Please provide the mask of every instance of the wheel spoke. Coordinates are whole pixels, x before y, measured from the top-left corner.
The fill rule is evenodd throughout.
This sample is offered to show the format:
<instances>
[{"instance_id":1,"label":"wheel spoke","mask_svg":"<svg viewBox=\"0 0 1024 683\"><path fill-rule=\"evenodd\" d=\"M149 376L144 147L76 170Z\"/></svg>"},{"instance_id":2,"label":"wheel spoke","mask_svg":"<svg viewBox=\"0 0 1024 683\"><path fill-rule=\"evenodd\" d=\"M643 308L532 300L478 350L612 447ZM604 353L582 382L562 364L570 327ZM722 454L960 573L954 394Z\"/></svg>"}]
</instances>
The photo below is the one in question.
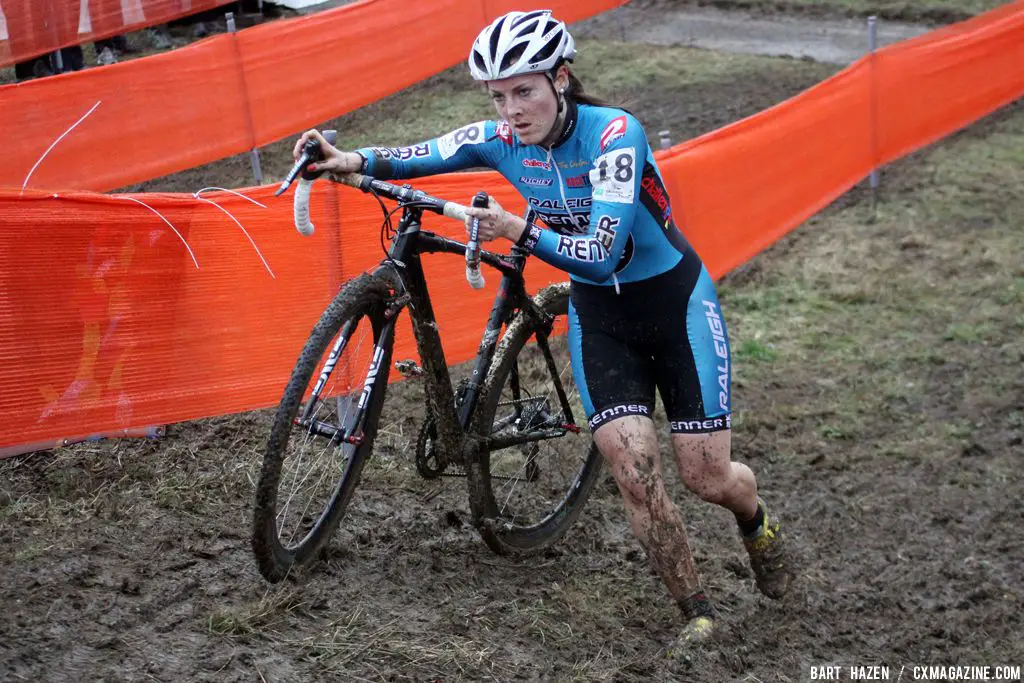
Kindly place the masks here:
<instances>
[{"instance_id":1,"label":"wheel spoke","mask_svg":"<svg viewBox=\"0 0 1024 683\"><path fill-rule=\"evenodd\" d=\"M513 440L517 433L535 433L531 441L519 446L510 446L490 453L488 475L495 513L502 522L507 535L543 526L563 506L570 504L582 475L587 471L591 442L589 432L564 430L561 436L537 439L539 431L557 430L570 420L558 396L557 382L561 384L574 416L582 413L579 390L574 386L567 342L563 336L548 339L557 375L556 380L539 345L535 341L522 347L515 361L510 361L492 424L492 436ZM512 392L511 364L518 368L518 394Z\"/></svg>"},{"instance_id":2,"label":"wheel spoke","mask_svg":"<svg viewBox=\"0 0 1024 683\"><path fill-rule=\"evenodd\" d=\"M327 424L344 434L351 425L356 409L353 378L369 369L360 367L370 359L365 358L366 338L372 338L370 319L362 317L349 326L341 327L350 334L325 383L315 397L311 393L319 381L337 338L328 345L324 356L316 365L306 388L314 405L299 409L298 415L308 414L308 423L294 425L291 440L284 454L279 491L279 503L275 521L280 542L287 548L303 543L310 533L316 528L334 497L334 493L346 472L355 448L320 435L315 430L315 424Z\"/></svg>"}]
</instances>

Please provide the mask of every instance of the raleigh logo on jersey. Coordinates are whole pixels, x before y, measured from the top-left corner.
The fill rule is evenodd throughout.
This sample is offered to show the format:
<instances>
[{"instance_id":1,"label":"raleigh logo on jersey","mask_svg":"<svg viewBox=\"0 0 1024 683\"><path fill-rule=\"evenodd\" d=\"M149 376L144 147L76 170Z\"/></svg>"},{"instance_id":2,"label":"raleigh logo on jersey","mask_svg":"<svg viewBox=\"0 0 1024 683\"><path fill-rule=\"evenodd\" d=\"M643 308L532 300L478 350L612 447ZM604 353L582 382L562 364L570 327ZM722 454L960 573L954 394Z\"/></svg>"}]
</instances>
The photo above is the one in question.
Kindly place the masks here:
<instances>
[{"instance_id":1,"label":"raleigh logo on jersey","mask_svg":"<svg viewBox=\"0 0 1024 683\"><path fill-rule=\"evenodd\" d=\"M559 199L542 199L534 197L528 197L529 204L537 209L550 209L565 210L565 207ZM575 198L569 197L567 201L569 209L577 209L589 211L592 201L592 197L583 197Z\"/></svg>"},{"instance_id":2,"label":"raleigh logo on jersey","mask_svg":"<svg viewBox=\"0 0 1024 683\"><path fill-rule=\"evenodd\" d=\"M551 164L546 161L527 158L522 160L522 166L528 168L539 168L547 171L551 171Z\"/></svg>"},{"instance_id":3,"label":"raleigh logo on jersey","mask_svg":"<svg viewBox=\"0 0 1024 683\"><path fill-rule=\"evenodd\" d=\"M614 141L624 136L627 128L627 121L625 115L614 118L605 128L600 135L600 149L603 153L608 146Z\"/></svg>"}]
</instances>

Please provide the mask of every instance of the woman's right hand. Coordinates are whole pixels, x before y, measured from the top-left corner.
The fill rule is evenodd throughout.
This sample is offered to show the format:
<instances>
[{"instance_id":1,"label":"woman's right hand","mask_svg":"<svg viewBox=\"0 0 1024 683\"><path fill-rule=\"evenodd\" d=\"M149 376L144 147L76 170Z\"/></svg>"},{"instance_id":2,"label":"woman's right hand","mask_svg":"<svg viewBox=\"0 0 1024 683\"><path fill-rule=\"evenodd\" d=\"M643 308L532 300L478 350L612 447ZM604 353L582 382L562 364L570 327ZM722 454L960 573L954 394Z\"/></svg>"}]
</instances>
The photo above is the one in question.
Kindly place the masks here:
<instances>
[{"instance_id":1,"label":"woman's right hand","mask_svg":"<svg viewBox=\"0 0 1024 683\"><path fill-rule=\"evenodd\" d=\"M357 153L341 151L329 144L317 130L313 129L302 134L293 150L293 159L297 162L302 153L303 146L311 139L315 139L319 141L324 160L318 162L310 163L305 170L312 172L320 171L345 173L352 172L357 172L362 169L363 157Z\"/></svg>"}]
</instances>

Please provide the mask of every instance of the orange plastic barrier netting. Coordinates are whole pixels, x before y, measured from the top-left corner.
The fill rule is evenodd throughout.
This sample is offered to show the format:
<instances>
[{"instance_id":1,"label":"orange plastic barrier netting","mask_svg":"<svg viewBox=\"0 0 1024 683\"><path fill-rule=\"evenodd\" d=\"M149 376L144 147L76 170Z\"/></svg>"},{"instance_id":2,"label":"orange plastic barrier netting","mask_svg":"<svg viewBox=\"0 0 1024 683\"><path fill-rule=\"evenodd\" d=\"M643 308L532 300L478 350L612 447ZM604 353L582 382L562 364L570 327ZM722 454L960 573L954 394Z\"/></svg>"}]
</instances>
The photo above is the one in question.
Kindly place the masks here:
<instances>
[{"instance_id":1,"label":"orange plastic barrier netting","mask_svg":"<svg viewBox=\"0 0 1024 683\"><path fill-rule=\"evenodd\" d=\"M186 195L0 194L0 447L248 410L275 404L309 330L341 282L379 262L379 206L356 191L320 182L314 193L315 236L302 239L291 226L291 195L272 200L270 187L246 191L266 208L225 193L204 196L233 214L247 233L215 205ZM952 132L1024 94L1024 4L1023 0L977 19L886 49L777 107L658 155L678 220L715 277L744 262L864 177L875 163L886 162ZM477 292L467 287L459 258L437 255L424 258L449 362L456 363L474 355L498 279L491 272L487 289ZM416 181L427 192L464 203L479 188L489 189L509 210L520 211L524 203L497 174L452 174ZM533 289L565 276L534 258L526 269ZM410 330L403 328L395 358L415 357ZM460 225L432 217L427 227L458 237Z\"/></svg>"},{"instance_id":2,"label":"orange plastic barrier netting","mask_svg":"<svg viewBox=\"0 0 1024 683\"><path fill-rule=\"evenodd\" d=\"M234 0L0 0L0 68L65 47L81 44L159 24L231 3Z\"/></svg>"},{"instance_id":3,"label":"orange plastic barrier netting","mask_svg":"<svg viewBox=\"0 0 1024 683\"><path fill-rule=\"evenodd\" d=\"M576 21L620 5L626 0L569 0L514 2L506 0L433 0L429 2L397 2L393 0L366 0L309 16L252 27L234 34L222 34L164 54L0 88L0 130L18 132L5 138L0 186L36 189L105 191L191 168L272 142L380 99L465 60L474 37L486 21L514 8L548 7L566 21ZM82 119L40 162L50 145Z\"/></svg>"},{"instance_id":4,"label":"orange plastic barrier netting","mask_svg":"<svg viewBox=\"0 0 1024 683\"><path fill-rule=\"evenodd\" d=\"M1018 0L976 18L883 48L799 95L744 120L672 148L660 164L680 222L716 277L748 260L848 190L872 170L935 141L1024 96L1024 0Z\"/></svg>"}]
</instances>

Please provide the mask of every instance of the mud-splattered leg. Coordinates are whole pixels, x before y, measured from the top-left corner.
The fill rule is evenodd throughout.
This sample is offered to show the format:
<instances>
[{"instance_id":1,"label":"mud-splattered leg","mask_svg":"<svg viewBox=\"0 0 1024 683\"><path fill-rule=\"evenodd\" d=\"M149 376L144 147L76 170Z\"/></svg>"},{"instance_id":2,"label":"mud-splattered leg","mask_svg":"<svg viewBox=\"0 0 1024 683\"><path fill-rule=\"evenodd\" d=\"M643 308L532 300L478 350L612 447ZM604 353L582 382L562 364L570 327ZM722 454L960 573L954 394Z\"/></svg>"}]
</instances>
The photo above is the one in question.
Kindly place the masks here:
<instances>
[{"instance_id":1,"label":"mud-splattered leg","mask_svg":"<svg viewBox=\"0 0 1024 683\"><path fill-rule=\"evenodd\" d=\"M720 505L732 511L736 517L759 590L768 597L777 600L786 594L794 576L779 522L773 515L770 519L763 503L758 503L756 478L747 466L732 462L730 453L731 433L725 430L709 434L673 434L673 443L680 475L687 487L706 501Z\"/></svg>"},{"instance_id":2,"label":"mud-splattered leg","mask_svg":"<svg viewBox=\"0 0 1024 683\"><path fill-rule=\"evenodd\" d=\"M681 479L689 489L706 501L723 506L733 512L739 519L750 519L757 511L757 488L755 476L748 466L731 461L731 430L724 430L708 434L672 434L672 440Z\"/></svg>"},{"instance_id":3,"label":"mud-splattered leg","mask_svg":"<svg viewBox=\"0 0 1024 683\"><path fill-rule=\"evenodd\" d=\"M624 501L630 525L644 548L652 565L666 585L673 598L681 602L700 591L700 582L688 543L686 531L678 509L668 496L664 486L660 464L657 434L653 423L648 417L626 416L601 426L594 434L596 444L610 467Z\"/></svg>"}]
</instances>

